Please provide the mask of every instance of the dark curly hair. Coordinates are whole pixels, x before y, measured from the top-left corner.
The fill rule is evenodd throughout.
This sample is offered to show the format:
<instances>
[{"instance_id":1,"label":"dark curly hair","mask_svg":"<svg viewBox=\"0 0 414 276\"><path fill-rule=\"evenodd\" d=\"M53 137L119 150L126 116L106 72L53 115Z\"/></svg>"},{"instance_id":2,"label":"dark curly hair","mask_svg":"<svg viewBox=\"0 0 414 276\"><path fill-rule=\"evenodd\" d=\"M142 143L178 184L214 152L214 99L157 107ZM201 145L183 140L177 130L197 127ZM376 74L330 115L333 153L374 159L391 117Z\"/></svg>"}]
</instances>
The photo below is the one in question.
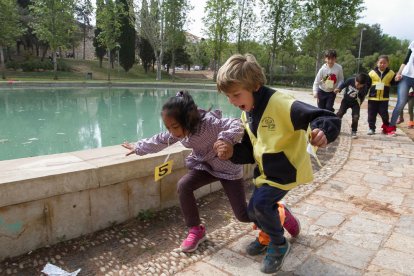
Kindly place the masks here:
<instances>
[{"instance_id":1,"label":"dark curly hair","mask_svg":"<svg viewBox=\"0 0 414 276\"><path fill-rule=\"evenodd\" d=\"M167 116L175 119L179 123L181 127L189 132L189 133L194 134L197 130L201 118L196 105L191 95L186 91L179 91L176 96L172 97L163 105L162 109L162 113Z\"/></svg>"}]
</instances>

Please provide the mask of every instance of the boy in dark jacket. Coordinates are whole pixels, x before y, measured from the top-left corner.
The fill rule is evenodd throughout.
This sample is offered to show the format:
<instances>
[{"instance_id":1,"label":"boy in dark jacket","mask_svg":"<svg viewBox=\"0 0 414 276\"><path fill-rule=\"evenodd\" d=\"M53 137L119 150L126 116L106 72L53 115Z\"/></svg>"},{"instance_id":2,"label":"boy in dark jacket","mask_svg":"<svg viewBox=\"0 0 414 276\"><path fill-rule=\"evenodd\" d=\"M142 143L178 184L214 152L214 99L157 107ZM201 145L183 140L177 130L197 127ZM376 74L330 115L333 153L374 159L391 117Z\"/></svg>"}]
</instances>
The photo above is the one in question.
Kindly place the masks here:
<instances>
[{"instance_id":1,"label":"boy in dark jacket","mask_svg":"<svg viewBox=\"0 0 414 276\"><path fill-rule=\"evenodd\" d=\"M261 66L251 54L242 55L236 54L229 58L219 70L217 76L217 84L218 90L226 95L230 103L242 110L242 121L245 128L245 133L241 143L234 145L221 141L216 142L214 146L220 159L229 159L233 162L240 164L253 163L257 164L254 174L255 189L248 205L248 216L257 226L261 230L270 237L270 244L261 244L259 238L252 242L246 249L247 254L252 255L261 254L266 249L266 256L262 262L261 271L265 273L276 273L282 266L284 261L290 250L290 243L284 236L284 231L278 213L277 203L292 189L298 185L313 181L313 173L309 155L307 151L308 142L314 146L322 147L335 140L339 133L341 124L341 120L331 111L320 109L296 100L292 97L265 86L266 79Z\"/></svg>"},{"instance_id":2,"label":"boy in dark jacket","mask_svg":"<svg viewBox=\"0 0 414 276\"><path fill-rule=\"evenodd\" d=\"M370 77L366 73L361 73L353 77L348 79L335 90L335 94L342 90L344 92L340 107L337 113L338 118L342 118L346 113L349 107L352 111L352 122L351 127L352 131L351 138L357 138L357 133L358 123L360 115L360 107L366 96L371 83Z\"/></svg>"}]
</instances>

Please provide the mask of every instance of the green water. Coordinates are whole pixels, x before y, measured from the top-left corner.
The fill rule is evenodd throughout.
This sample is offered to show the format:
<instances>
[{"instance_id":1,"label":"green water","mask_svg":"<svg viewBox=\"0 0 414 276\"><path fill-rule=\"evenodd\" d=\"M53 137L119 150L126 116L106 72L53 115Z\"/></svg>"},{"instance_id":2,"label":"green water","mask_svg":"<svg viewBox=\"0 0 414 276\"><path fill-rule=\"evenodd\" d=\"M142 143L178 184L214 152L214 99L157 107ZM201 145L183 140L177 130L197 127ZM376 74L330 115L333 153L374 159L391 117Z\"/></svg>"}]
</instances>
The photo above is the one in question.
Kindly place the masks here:
<instances>
[{"instance_id":1,"label":"green water","mask_svg":"<svg viewBox=\"0 0 414 276\"><path fill-rule=\"evenodd\" d=\"M5 160L103 147L120 144L125 140L134 141L151 136L165 129L159 114L163 103L170 97L175 95L178 90L156 89L78 89L22 89L0 90L0 160ZM224 117L240 117L240 111L229 104L225 96L212 91L190 90L190 93L199 107L207 109L211 106L215 109L222 109Z\"/></svg>"}]
</instances>

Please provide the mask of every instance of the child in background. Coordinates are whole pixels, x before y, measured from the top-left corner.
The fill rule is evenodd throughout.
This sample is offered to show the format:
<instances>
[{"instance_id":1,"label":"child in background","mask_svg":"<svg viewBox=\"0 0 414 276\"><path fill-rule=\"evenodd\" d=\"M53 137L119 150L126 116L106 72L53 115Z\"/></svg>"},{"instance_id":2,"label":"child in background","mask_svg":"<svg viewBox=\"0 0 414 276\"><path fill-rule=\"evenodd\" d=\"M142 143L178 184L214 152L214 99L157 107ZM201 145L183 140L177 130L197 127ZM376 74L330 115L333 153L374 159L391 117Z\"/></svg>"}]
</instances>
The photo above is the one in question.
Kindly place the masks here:
<instances>
[{"instance_id":1,"label":"child in background","mask_svg":"<svg viewBox=\"0 0 414 276\"><path fill-rule=\"evenodd\" d=\"M206 239L204 226L201 222L194 194L195 190L215 181L220 181L229 200L234 213L237 219L242 222L251 222L248 216L246 198L244 189L243 172L242 166L234 164L229 161L220 160L213 149L213 144L217 141L225 141L230 144L239 143L245 131L239 119L221 118L221 112L217 110L213 112L206 111L198 108L190 94L185 91L180 91L176 96L171 98L163 105L161 115L164 123L168 131L155 135L150 138L138 141L135 145L126 142L121 145L130 150L126 155L134 154L141 155L158 152L179 141L186 147L192 149L192 153L186 159L186 165L189 171L178 182L177 187L182 214L189 231L187 238L181 243L182 252L194 252L200 243ZM287 208L284 210L285 220L293 230L286 229L294 235L299 234L295 219Z\"/></svg>"},{"instance_id":2,"label":"child in background","mask_svg":"<svg viewBox=\"0 0 414 276\"><path fill-rule=\"evenodd\" d=\"M409 121L407 124L407 127L411 129L414 128L414 92L412 88L409 90L408 97L408 111L410 120ZM400 115L397 121L397 124L404 122L403 109L402 109L400 113Z\"/></svg>"},{"instance_id":3,"label":"child in background","mask_svg":"<svg viewBox=\"0 0 414 276\"><path fill-rule=\"evenodd\" d=\"M336 51L331 49L332 50L326 50L324 54L325 58L325 64L321 67L316 76L313 86L313 93L314 97L318 99L317 102L319 108L325 109L333 112L334 110L333 106L336 96L336 89L344 80L343 71L342 66L336 63L337 55Z\"/></svg>"},{"instance_id":4,"label":"child in background","mask_svg":"<svg viewBox=\"0 0 414 276\"><path fill-rule=\"evenodd\" d=\"M371 86L371 81L369 76L365 73L361 73L354 77L348 79L337 88L335 92L344 91L343 99L342 99L340 107L336 115L341 119L350 107L352 111L352 122L351 127L352 131L351 136L353 138L357 138L357 133L358 123L360 115L360 107L367 93L368 88Z\"/></svg>"},{"instance_id":5,"label":"child in background","mask_svg":"<svg viewBox=\"0 0 414 276\"><path fill-rule=\"evenodd\" d=\"M374 135L376 128L376 118L378 113L382 119L382 133L387 134L391 132L389 125L389 116L388 112L389 98L390 86L396 83L394 79L395 75L393 71L388 68L389 64L389 59L387 55L379 55L377 62L377 66L368 73L371 79L371 86L369 90L368 99L368 120L369 128L368 135Z\"/></svg>"},{"instance_id":6,"label":"child in background","mask_svg":"<svg viewBox=\"0 0 414 276\"><path fill-rule=\"evenodd\" d=\"M292 97L264 86L266 79L261 67L253 56L249 54L244 55L236 54L229 58L219 70L217 77L217 84L218 90L226 95L230 103L242 110L242 122L246 129L241 143L234 145L225 141L217 141L214 146L220 158L229 159L236 164L257 163L257 167L254 171L254 180L255 188L248 206L248 213L251 220L263 231L271 237L268 245L263 244L257 239L250 244L246 250L249 255L261 254L267 246L266 255L262 263L261 271L265 273L276 273L281 267L290 250L290 243L284 236L284 230L279 220L277 204L290 190L300 184L312 181L313 173L309 155L307 152L308 138L313 146L324 147L327 143L335 140L340 131L341 120L332 112L314 107L305 103L297 101Z\"/></svg>"}]
</instances>

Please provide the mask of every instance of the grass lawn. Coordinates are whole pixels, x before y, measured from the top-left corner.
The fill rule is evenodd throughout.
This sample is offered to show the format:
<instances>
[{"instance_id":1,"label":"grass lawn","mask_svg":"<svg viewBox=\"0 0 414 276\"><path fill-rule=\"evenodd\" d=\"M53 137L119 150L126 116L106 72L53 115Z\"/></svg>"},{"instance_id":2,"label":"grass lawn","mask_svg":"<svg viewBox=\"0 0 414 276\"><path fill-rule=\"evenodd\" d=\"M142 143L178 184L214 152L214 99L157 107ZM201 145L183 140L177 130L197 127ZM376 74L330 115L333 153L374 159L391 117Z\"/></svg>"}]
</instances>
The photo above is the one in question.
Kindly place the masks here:
<instances>
[{"instance_id":1,"label":"grass lawn","mask_svg":"<svg viewBox=\"0 0 414 276\"><path fill-rule=\"evenodd\" d=\"M54 80L54 71L30 72L23 72L19 70L5 70L6 81L51 81L49 82L60 81L80 81L84 82L93 81L108 81L108 62L104 61L101 68L98 60L84 60L62 59L72 70L68 72L62 71L58 71L58 80ZM114 65L114 69L110 69L110 78L111 82L156 82L156 72L150 71L146 74L141 65L135 65L126 73L123 68L116 63ZM214 83L211 79L193 77L189 78L185 77L181 78L178 73L174 81L181 82ZM172 80L171 75L169 75L164 71L162 71L162 78L161 82L171 82ZM92 73L92 81L87 77L87 73Z\"/></svg>"}]
</instances>

